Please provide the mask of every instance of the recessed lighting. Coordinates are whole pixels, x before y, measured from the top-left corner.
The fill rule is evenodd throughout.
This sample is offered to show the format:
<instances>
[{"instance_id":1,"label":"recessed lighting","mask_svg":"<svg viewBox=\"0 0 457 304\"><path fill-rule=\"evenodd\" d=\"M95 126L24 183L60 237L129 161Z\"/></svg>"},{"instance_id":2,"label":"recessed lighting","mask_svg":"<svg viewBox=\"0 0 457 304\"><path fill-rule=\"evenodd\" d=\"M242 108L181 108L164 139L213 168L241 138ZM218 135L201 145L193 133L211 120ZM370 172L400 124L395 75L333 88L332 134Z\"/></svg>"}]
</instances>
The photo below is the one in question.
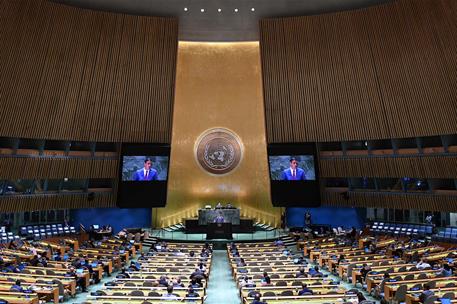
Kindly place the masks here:
<instances>
[{"instance_id":1,"label":"recessed lighting","mask_svg":"<svg viewBox=\"0 0 457 304\"><path fill-rule=\"evenodd\" d=\"M187 7L186 7L184 7L184 11L186 11L187 13L188 9Z\"/></svg>"},{"instance_id":2,"label":"recessed lighting","mask_svg":"<svg viewBox=\"0 0 457 304\"><path fill-rule=\"evenodd\" d=\"M252 9L251 7L251 11L254 12L255 10L254 6Z\"/></svg>"},{"instance_id":3,"label":"recessed lighting","mask_svg":"<svg viewBox=\"0 0 457 304\"><path fill-rule=\"evenodd\" d=\"M218 9L219 14L222 10L221 8L218 8Z\"/></svg>"},{"instance_id":4,"label":"recessed lighting","mask_svg":"<svg viewBox=\"0 0 457 304\"><path fill-rule=\"evenodd\" d=\"M205 12L205 9L201 8L203 9L200 10L202 13Z\"/></svg>"},{"instance_id":5,"label":"recessed lighting","mask_svg":"<svg viewBox=\"0 0 457 304\"><path fill-rule=\"evenodd\" d=\"M236 8L235 7L234 12L238 12L238 9Z\"/></svg>"}]
</instances>

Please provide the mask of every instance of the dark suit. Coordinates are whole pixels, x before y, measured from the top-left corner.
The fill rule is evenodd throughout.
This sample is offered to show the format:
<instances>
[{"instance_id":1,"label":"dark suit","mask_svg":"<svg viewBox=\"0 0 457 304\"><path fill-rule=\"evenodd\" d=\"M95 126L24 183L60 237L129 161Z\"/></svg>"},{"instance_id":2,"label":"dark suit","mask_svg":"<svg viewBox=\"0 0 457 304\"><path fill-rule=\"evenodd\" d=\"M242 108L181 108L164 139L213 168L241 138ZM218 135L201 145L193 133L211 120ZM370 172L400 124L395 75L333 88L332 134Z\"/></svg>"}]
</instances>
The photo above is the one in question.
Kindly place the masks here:
<instances>
[{"instance_id":1,"label":"dark suit","mask_svg":"<svg viewBox=\"0 0 457 304\"><path fill-rule=\"evenodd\" d=\"M223 216L221 215L220 215L215 218L214 219L214 223L224 223L225 221Z\"/></svg>"},{"instance_id":2,"label":"dark suit","mask_svg":"<svg viewBox=\"0 0 457 304\"><path fill-rule=\"evenodd\" d=\"M133 181L151 181L156 180L158 179L158 175L156 170L151 168L147 177L145 177L145 171L143 168L136 171L133 176Z\"/></svg>"},{"instance_id":3,"label":"dark suit","mask_svg":"<svg viewBox=\"0 0 457 304\"><path fill-rule=\"evenodd\" d=\"M296 175L295 176L294 178L292 175L292 169L290 168L287 169L282 172L281 179L284 180L306 180L306 178L305 171L302 169L297 167L295 170Z\"/></svg>"}]
</instances>

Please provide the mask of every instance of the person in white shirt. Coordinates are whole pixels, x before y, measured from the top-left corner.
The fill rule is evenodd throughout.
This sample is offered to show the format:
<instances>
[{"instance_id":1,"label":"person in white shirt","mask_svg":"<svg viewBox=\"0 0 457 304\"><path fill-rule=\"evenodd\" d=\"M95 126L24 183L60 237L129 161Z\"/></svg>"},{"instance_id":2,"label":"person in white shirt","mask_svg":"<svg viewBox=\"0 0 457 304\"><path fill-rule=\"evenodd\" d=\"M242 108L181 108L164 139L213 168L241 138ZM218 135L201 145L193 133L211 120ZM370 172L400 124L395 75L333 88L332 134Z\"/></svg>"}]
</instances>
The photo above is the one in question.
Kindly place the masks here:
<instances>
[{"instance_id":1,"label":"person in white shirt","mask_svg":"<svg viewBox=\"0 0 457 304\"><path fill-rule=\"evenodd\" d=\"M422 258L416 265L416 268L420 270L422 270L426 268L431 268L431 265L423 260Z\"/></svg>"}]
</instances>

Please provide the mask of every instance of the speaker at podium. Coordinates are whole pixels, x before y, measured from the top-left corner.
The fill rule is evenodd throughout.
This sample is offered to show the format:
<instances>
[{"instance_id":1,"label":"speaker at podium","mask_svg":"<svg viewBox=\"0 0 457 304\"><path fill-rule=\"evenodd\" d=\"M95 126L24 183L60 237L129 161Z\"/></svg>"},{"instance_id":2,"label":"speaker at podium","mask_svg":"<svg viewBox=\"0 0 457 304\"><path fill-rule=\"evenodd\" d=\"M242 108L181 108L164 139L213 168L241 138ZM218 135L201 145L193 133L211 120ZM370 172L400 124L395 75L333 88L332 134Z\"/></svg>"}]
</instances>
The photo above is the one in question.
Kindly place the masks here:
<instances>
[{"instance_id":1,"label":"speaker at podium","mask_svg":"<svg viewBox=\"0 0 457 304\"><path fill-rule=\"evenodd\" d=\"M214 223L210 223L207 225L207 229L206 233L207 235L206 239L208 240L215 239L227 239L231 240L233 239L232 230L232 223L222 222L216 222Z\"/></svg>"}]
</instances>

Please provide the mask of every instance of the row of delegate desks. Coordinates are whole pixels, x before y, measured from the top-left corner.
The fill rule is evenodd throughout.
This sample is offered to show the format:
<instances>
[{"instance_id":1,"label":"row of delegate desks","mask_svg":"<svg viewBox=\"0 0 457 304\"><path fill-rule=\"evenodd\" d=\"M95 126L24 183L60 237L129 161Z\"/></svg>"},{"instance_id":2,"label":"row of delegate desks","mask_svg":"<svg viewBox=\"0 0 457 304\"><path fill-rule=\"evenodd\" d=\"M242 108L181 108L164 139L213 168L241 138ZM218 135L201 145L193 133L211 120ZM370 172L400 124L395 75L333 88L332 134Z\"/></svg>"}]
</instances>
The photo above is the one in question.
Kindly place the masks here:
<instances>
[{"instance_id":1,"label":"row of delegate desks","mask_svg":"<svg viewBox=\"0 0 457 304\"><path fill-rule=\"evenodd\" d=\"M364 253L364 250L348 246L344 246L346 247L339 247L331 249L326 250L314 249L310 251L310 260L315 261L321 266L324 266L328 260L333 258L337 259L340 255L351 256L360 255Z\"/></svg>"},{"instance_id":2,"label":"row of delegate desks","mask_svg":"<svg viewBox=\"0 0 457 304\"><path fill-rule=\"evenodd\" d=\"M429 282L435 282L437 288L444 288L447 284L452 283L456 283L457 277L436 277L434 278L429 278L426 280L420 279L410 280L406 280L394 282L386 282L384 285L384 298L389 301L394 297L396 291L400 285L407 285L409 291L409 289L418 284L423 284ZM416 292L418 291L413 291Z\"/></svg>"},{"instance_id":3,"label":"row of delegate desks","mask_svg":"<svg viewBox=\"0 0 457 304\"><path fill-rule=\"evenodd\" d=\"M420 283L433 278L437 276L441 271L434 269L418 270L415 266L415 264L407 263L405 264L401 264L382 266L372 267L372 272L368 273L366 278L367 290L370 291L377 285L382 282L384 273L385 271L389 270L391 278L397 278L402 279L406 277L413 277L416 283ZM455 254L454 251L444 251L442 252L434 253L427 256L421 257L425 260L434 261L438 261L446 257L450 254ZM353 273L353 277L360 275L360 271L356 270ZM405 268L410 269L414 270L405 270ZM403 281L397 282L402 283Z\"/></svg>"},{"instance_id":4,"label":"row of delegate desks","mask_svg":"<svg viewBox=\"0 0 457 304\"><path fill-rule=\"evenodd\" d=\"M360 249L364 248L367 244L372 242L375 241L377 242L375 244L376 248L384 248L396 243L398 241L397 240L393 238L389 238L378 241L376 241L376 238L371 236L367 236L369 237L365 237L359 238L358 243Z\"/></svg>"},{"instance_id":5,"label":"row of delegate desks","mask_svg":"<svg viewBox=\"0 0 457 304\"><path fill-rule=\"evenodd\" d=\"M10 279L13 280L21 280L27 283L36 283L39 281L47 281L51 282L54 280L59 280L67 290L69 290L71 295L76 295L76 282L74 278L57 275L43 275L39 274L21 273L0 273L0 280L4 280L6 281Z\"/></svg>"},{"instance_id":6,"label":"row of delegate desks","mask_svg":"<svg viewBox=\"0 0 457 304\"><path fill-rule=\"evenodd\" d=\"M12 303L18 302L23 303L24 299L31 299L29 298L38 299L44 297L51 299L55 303L59 303L59 290L58 285L54 284L38 283L22 283L23 288L29 288L34 292L30 294L26 294L17 292L10 292L11 288L16 282L1 280L0 278L0 298L4 299L2 295L14 294L13 295L9 302ZM18 297L16 296L21 295Z\"/></svg>"},{"instance_id":7,"label":"row of delegate desks","mask_svg":"<svg viewBox=\"0 0 457 304\"><path fill-rule=\"evenodd\" d=\"M118 246L122 245L124 241L116 238L111 238L103 241L105 242L103 243L108 244L112 244ZM143 246L141 242L138 242L134 241L133 243L133 247L135 247L135 250L139 252L141 252L143 248Z\"/></svg>"},{"instance_id":8,"label":"row of delegate desks","mask_svg":"<svg viewBox=\"0 0 457 304\"><path fill-rule=\"evenodd\" d=\"M320 242L317 240L312 240L310 244L306 244L304 250L304 255L309 255L311 260L319 260L319 264L322 266L326 264L331 268L333 267L340 255L344 255L346 259L355 259L364 260L371 259L370 253L366 253L360 248L356 248L349 246L341 245L345 243L334 239L324 239ZM429 246L422 248L405 248L405 254L408 255L417 252L418 254L427 252L429 254L426 258L426 260L431 261L441 259L447 255L442 247L438 246ZM395 246L396 239L384 239L376 242L375 244L377 249L386 248L390 246ZM368 241L374 241L373 237L363 238L363 244ZM384 254L377 253L376 255L381 255L386 258L389 258Z\"/></svg>"},{"instance_id":9,"label":"row of delegate desks","mask_svg":"<svg viewBox=\"0 0 457 304\"><path fill-rule=\"evenodd\" d=\"M434 282L438 290L457 291L456 287L448 287L446 286L455 284L457 277L440 277L441 270L437 269L429 269L419 270L415 268L415 264L398 264L393 267L390 264L389 271L391 281L384 282L383 290L385 299L390 300L393 298L399 286L406 285L408 290L406 299L411 303L419 302L418 297L422 291L421 289L415 290L411 290L411 288ZM387 269L381 267L373 268L374 271L368 273L366 279L367 291L371 292L375 286L379 285L383 280L384 273ZM414 269L410 271L398 271L399 269L405 267ZM353 276L361 274L353 271Z\"/></svg>"},{"instance_id":10,"label":"row of delegate desks","mask_svg":"<svg viewBox=\"0 0 457 304\"><path fill-rule=\"evenodd\" d=\"M70 256L68 261L55 261L49 260L46 267L42 266L35 266L27 265L20 273L8 272L0 273L0 299L4 299L11 303L38 303L40 298L45 298L50 299L57 304L59 301L59 296L63 295L59 287L59 283L72 297L76 294L76 281L74 277L69 277L66 275L73 259L83 257L89 264L96 260L98 256L103 264L92 268L100 280L104 271L103 266L107 266L109 274L113 271L113 265L120 266L122 257L122 254L116 254L114 249L102 248L92 248L78 249L78 245L77 241L73 241L72 248L76 248L76 251L69 252L71 246L56 244L50 241L40 241L33 244L24 243L21 247L14 249L8 249L4 248L0 249L0 255L5 262L17 263L30 261L34 256L31 252L35 250L40 254L45 253L48 257L51 251L57 251L60 255L69 253ZM16 280L22 281L22 286L28 292L13 292L9 290ZM85 280L86 286L90 286L90 273L86 268L82 273L78 273L77 276ZM128 260L129 255L128 250L123 259Z\"/></svg>"},{"instance_id":11,"label":"row of delegate desks","mask_svg":"<svg viewBox=\"0 0 457 304\"><path fill-rule=\"evenodd\" d=\"M250 287L243 287L240 289L242 297L246 298L251 291L260 291L264 293L267 292L275 292L276 294L280 294L284 291L292 291L295 295L301 290L301 286L293 285L289 285L285 286L272 286ZM348 291L339 285L329 284L324 285L318 284L320 285L309 285L310 288L312 288L314 295L324 295L329 293L343 295Z\"/></svg>"},{"instance_id":12,"label":"row of delegate desks","mask_svg":"<svg viewBox=\"0 0 457 304\"><path fill-rule=\"evenodd\" d=\"M38 304L39 302L39 298L37 294L27 294L18 292L4 291L0 291L0 299L4 300L11 304Z\"/></svg>"},{"instance_id":13,"label":"row of delegate desks","mask_svg":"<svg viewBox=\"0 0 457 304\"><path fill-rule=\"evenodd\" d=\"M233 275L238 284L240 291L240 295L244 304L251 303L253 298L249 294L253 292L259 292L262 296L262 301L277 304L289 303L293 304L297 303L334 303L340 301L357 301L356 294L347 294L347 290L340 285L334 283L331 279L320 277L296 277L297 272L303 267L306 273L310 268L302 265L294 264L293 259L289 256L283 256L284 247L279 247L272 244L258 243L243 243L237 245L237 250L239 257L233 256L229 245L227 250L232 269ZM314 294L298 296L299 289L304 282L313 290ZM267 286L261 286L261 279L264 271L268 273L271 279L271 284ZM253 287L244 286L240 283L245 276L250 276L251 280L257 286ZM247 265L238 267L237 263L242 257ZM294 295L282 295L282 293L288 293Z\"/></svg>"},{"instance_id":14,"label":"row of delegate desks","mask_svg":"<svg viewBox=\"0 0 457 304\"><path fill-rule=\"evenodd\" d=\"M354 284L361 275L362 265L366 264L370 266L371 270L366 276L367 290L371 292L373 288L382 282L384 274L387 271L394 280L385 282L383 287L386 300L391 300L394 296L396 291L400 285L406 285L408 289L406 301L411 304L418 302L418 290L410 291L409 289L420 284L426 283L431 281L435 283L439 291L443 290L450 292L457 291L456 287L446 287L448 284L456 281L457 277L445 278L437 276L440 270L418 270L413 263L407 263L402 260L389 257L387 253L393 253L397 248L394 239L381 240L376 243L377 248L383 248L387 247L386 253L366 253L361 249L342 245L336 240L331 239L320 243L314 240L309 244L305 244L304 252L310 255L313 260L318 260L321 266L326 265L330 270L337 266L338 274L342 279L346 276L351 279ZM404 250L404 257L408 258L414 254L420 256L426 261L430 262L435 261L440 261L447 257L457 255L457 251L447 250L440 246L433 245L429 246L417 247L401 244L401 249ZM365 238L358 241L360 246L364 245L374 238ZM337 264L340 255L344 255L344 260L339 264Z\"/></svg>"},{"instance_id":15,"label":"row of delegate desks","mask_svg":"<svg viewBox=\"0 0 457 304\"><path fill-rule=\"evenodd\" d=\"M130 278L117 278L112 281L112 285L106 286L102 289L103 295L92 295L88 296L88 303L105 303L109 302L122 303L141 303L145 301L152 303L179 303L186 302L203 303L206 297L207 279L201 279L202 287L194 289L199 295L199 297L186 298L188 288L187 286L191 283L190 276L195 270L199 263L203 263L206 268L206 273L209 274L211 267L211 256L207 257L200 257L200 252L204 244L191 244L169 243L166 250L173 250L170 252L155 252L153 256L145 256L138 260L140 264L140 271L129 271ZM166 299L162 296L167 292L167 287L159 285L160 278L166 276L170 282L179 278L184 287L174 287L173 292L177 298L175 299ZM173 249L183 249L179 255L174 255ZM191 256L181 253L195 251L195 255Z\"/></svg>"},{"instance_id":16,"label":"row of delegate desks","mask_svg":"<svg viewBox=\"0 0 457 304\"><path fill-rule=\"evenodd\" d=\"M364 252L362 248L370 242L374 242L376 238L368 237L359 239L359 248L355 248L351 246L345 246L343 242L339 242L337 239L313 240L305 243L304 250L304 255L309 255L312 260L318 261L320 266L327 265L328 269L333 269L337 267L338 275L342 278L346 277L351 278L353 283L357 282L361 275L362 265L366 264L370 266L371 270L366 277L367 290L371 292L375 286L381 283L385 272L389 272L391 279L383 284L384 297L388 301L392 300L399 286L405 285L408 290L406 296L406 304L414 304L418 303L421 289L415 290L411 290L412 287L422 286L425 283L433 282L437 287L433 289L437 295L444 295L446 292L457 293L457 287L448 286L455 284L457 277L439 277L439 270L427 269L429 270L418 270L414 264L405 262L403 260L391 257L400 248L403 252L403 258L410 260L413 255L419 257L428 262L438 262L442 261L447 263L446 258L457 256L457 251L450 250L446 250L441 246L434 245L418 247L412 243L405 244L394 239L385 239L374 243L377 249L385 248L384 252L372 254ZM339 255L344 255L344 260L338 264Z\"/></svg>"},{"instance_id":17,"label":"row of delegate desks","mask_svg":"<svg viewBox=\"0 0 457 304\"><path fill-rule=\"evenodd\" d=\"M350 270L351 270L355 267L360 267L365 264L369 266L373 266L373 264L380 265L377 263L383 263L386 265L392 265L398 263L405 263L400 260L398 260L391 258L376 258L376 259L360 261L343 262L338 265L338 274L341 278L346 277L351 278L351 274Z\"/></svg>"},{"instance_id":18,"label":"row of delegate desks","mask_svg":"<svg viewBox=\"0 0 457 304\"><path fill-rule=\"evenodd\" d=\"M419 304L420 302L419 296L423 291L423 289L419 289L421 290L409 291L407 293L405 299L405 303L408 304ZM457 298L457 289L456 287L452 287L448 288L444 287L445 288L435 288L429 289L434 292L434 295L439 297L440 298L447 294L451 293L454 294L454 298Z\"/></svg>"},{"instance_id":19,"label":"row of delegate desks","mask_svg":"<svg viewBox=\"0 0 457 304\"><path fill-rule=\"evenodd\" d=\"M437 270L426 270L410 271L398 272L398 267L395 267L394 271L392 274L393 278L401 277L403 281L407 276L413 276L414 279L423 280L425 275L428 279L429 278L436 276ZM370 292L372 291L374 287L381 283L383 279L385 268L377 268L372 272L368 273L365 281L367 285L367 291ZM405 266L414 267L414 264L406 264L402 265L397 266Z\"/></svg>"},{"instance_id":20,"label":"row of delegate desks","mask_svg":"<svg viewBox=\"0 0 457 304\"><path fill-rule=\"evenodd\" d=\"M346 242L340 240L336 238L327 238L323 239L314 239L310 241L305 242L304 249L304 255L308 256L312 259L318 259L318 256L310 256L311 252L312 251L318 252L343 249L343 251L347 250L349 251L354 250L354 247L346 245ZM392 244L395 244L396 241L393 239L383 239L385 240L380 240L375 243L376 248L385 248ZM359 246L358 249L362 249L366 246L361 246L360 244L365 244L366 242L361 243L359 238ZM342 251L341 254L345 254ZM372 239L369 240L372 241Z\"/></svg>"},{"instance_id":21,"label":"row of delegate desks","mask_svg":"<svg viewBox=\"0 0 457 304\"><path fill-rule=\"evenodd\" d=\"M417 269L415 264L400 264L372 267L372 271L368 273L366 278L367 290L370 292L376 286L382 282L385 270L389 272L391 280L384 282L383 289L385 299L389 301L394 297L397 290L401 285L406 285L407 290L405 299L406 303L411 304L419 303L419 297L423 290L422 288L417 289L417 286L421 286L432 283L436 286L432 289L437 296L442 296L448 293L456 294L457 290L456 283L457 277L441 277L441 269L425 269L421 270ZM444 259L450 256L455 258L457 251L453 250L446 250L442 246L434 245L429 246L404 248L403 258L410 259L414 254L428 262L449 263ZM360 275L360 272L356 270L353 275Z\"/></svg>"},{"instance_id":22,"label":"row of delegate desks","mask_svg":"<svg viewBox=\"0 0 457 304\"><path fill-rule=\"evenodd\" d=\"M400 249L404 249L403 256L403 258L410 259L415 253L421 256L425 254L434 253L440 252L446 250L443 247L435 245L431 245L429 246L419 247L405 246L405 248L402 247L404 246L396 247L398 246L393 246L393 248L388 248L387 250L387 254L393 255L395 250Z\"/></svg>"}]
</instances>

